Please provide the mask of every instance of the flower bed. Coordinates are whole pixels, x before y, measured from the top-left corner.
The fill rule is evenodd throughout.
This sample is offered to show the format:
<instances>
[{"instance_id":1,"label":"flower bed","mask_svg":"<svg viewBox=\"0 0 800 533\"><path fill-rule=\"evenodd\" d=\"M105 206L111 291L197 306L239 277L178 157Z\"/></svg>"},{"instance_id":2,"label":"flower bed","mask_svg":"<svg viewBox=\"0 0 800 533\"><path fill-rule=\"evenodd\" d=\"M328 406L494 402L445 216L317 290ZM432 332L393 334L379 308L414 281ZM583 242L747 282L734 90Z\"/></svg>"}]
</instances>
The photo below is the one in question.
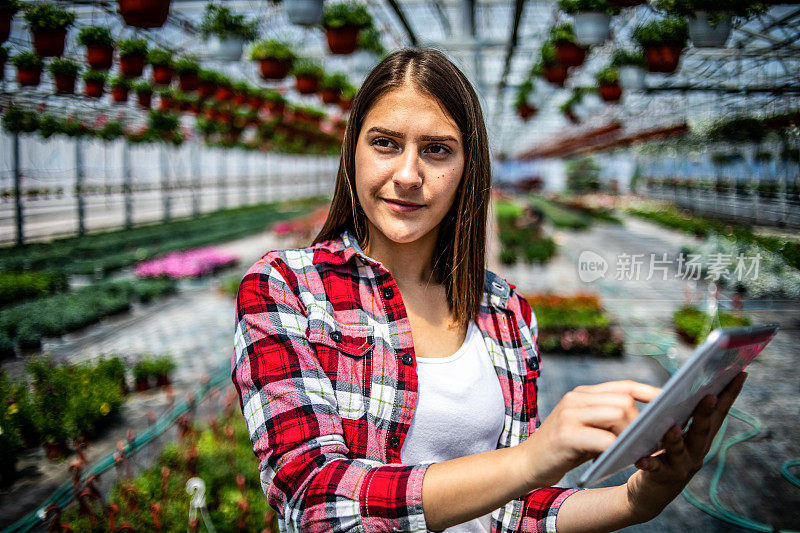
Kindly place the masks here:
<instances>
[{"instance_id":1,"label":"flower bed","mask_svg":"<svg viewBox=\"0 0 800 533\"><path fill-rule=\"evenodd\" d=\"M494 205L499 229L498 236L501 242L500 261L504 264L514 264L520 256L530 263L545 263L557 252L557 246L552 239L542 234L539 221L533 216L531 211L524 208L511 200L497 200Z\"/></svg>"},{"instance_id":2,"label":"flower bed","mask_svg":"<svg viewBox=\"0 0 800 533\"><path fill-rule=\"evenodd\" d=\"M525 296L533 310L538 328L538 346L541 351L553 353L588 354L599 356L621 356L624 352L624 337L620 329L614 326L611 319L602 306L598 297L592 294L579 293L574 295L564 296L549 294L534 294Z\"/></svg>"},{"instance_id":3,"label":"flower bed","mask_svg":"<svg viewBox=\"0 0 800 533\"><path fill-rule=\"evenodd\" d=\"M711 317L708 313L696 308L688 306L684 306L673 313L673 321L676 331L681 339L692 345L696 345L704 341L708 334L713 329L709 327ZM720 323L719 327L723 328L745 326L750 325L750 320L746 317L737 315L723 310L719 310L718 315Z\"/></svg>"},{"instance_id":4,"label":"flower bed","mask_svg":"<svg viewBox=\"0 0 800 533\"><path fill-rule=\"evenodd\" d=\"M328 216L329 206L325 205L315 210L308 215L291 219L276 223L272 229L275 234L280 236L291 237L298 246L307 246L310 241L319 232Z\"/></svg>"},{"instance_id":5,"label":"flower bed","mask_svg":"<svg viewBox=\"0 0 800 533\"><path fill-rule=\"evenodd\" d=\"M533 207L540 210L546 219L556 227L565 229L580 230L588 229L591 225L591 220L582 214L570 209L565 208L541 196L532 196L528 198L529 204Z\"/></svg>"},{"instance_id":6,"label":"flower bed","mask_svg":"<svg viewBox=\"0 0 800 533\"><path fill-rule=\"evenodd\" d=\"M191 250L175 251L161 257L139 263L135 266L134 271L139 278L157 278L162 277L174 279L205 276L237 263L238 257L214 247L206 247Z\"/></svg>"},{"instance_id":7,"label":"flower bed","mask_svg":"<svg viewBox=\"0 0 800 533\"><path fill-rule=\"evenodd\" d=\"M22 272L0 272L0 307L39 297L47 296L68 289L67 277L62 273L58 272L38 272L24 271Z\"/></svg>"}]
</instances>

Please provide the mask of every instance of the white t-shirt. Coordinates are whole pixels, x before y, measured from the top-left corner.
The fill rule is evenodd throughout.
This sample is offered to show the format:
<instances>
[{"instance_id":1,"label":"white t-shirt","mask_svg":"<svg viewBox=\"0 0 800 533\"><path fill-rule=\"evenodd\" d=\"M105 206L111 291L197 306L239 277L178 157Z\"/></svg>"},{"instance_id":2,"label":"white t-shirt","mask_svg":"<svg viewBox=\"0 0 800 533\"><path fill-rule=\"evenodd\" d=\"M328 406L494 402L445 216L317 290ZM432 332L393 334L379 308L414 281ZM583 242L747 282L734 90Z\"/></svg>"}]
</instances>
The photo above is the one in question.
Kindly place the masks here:
<instances>
[{"instance_id":1,"label":"white t-shirt","mask_svg":"<svg viewBox=\"0 0 800 533\"><path fill-rule=\"evenodd\" d=\"M415 464L425 461L440 462L495 449L504 425L505 404L498 378L480 330L470 322L464 344L452 355L440 358L417 358L418 392L417 403L413 419L401 451L401 460L406 464ZM446 533L487 533L491 531L490 524L491 512L481 517L446 529Z\"/></svg>"}]
</instances>

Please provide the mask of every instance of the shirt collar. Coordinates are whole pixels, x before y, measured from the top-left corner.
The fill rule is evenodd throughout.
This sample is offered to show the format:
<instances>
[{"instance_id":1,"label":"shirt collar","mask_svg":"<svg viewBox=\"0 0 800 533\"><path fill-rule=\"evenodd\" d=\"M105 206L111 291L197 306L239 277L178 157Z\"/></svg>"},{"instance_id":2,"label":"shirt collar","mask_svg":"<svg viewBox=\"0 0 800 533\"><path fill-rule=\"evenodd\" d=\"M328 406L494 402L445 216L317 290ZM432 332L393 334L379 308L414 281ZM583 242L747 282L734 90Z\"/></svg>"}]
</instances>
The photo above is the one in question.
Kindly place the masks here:
<instances>
[{"instance_id":1,"label":"shirt collar","mask_svg":"<svg viewBox=\"0 0 800 533\"><path fill-rule=\"evenodd\" d=\"M358 241L349 229L345 229L340 235L340 239L335 239L320 243L314 254L314 263L326 263L336 265L346 264L357 256L363 263L378 267L381 263L366 255L359 245ZM511 286L506 280L489 270L485 270L484 292L488 295L490 304L501 309L505 309L511 290Z\"/></svg>"}]
</instances>

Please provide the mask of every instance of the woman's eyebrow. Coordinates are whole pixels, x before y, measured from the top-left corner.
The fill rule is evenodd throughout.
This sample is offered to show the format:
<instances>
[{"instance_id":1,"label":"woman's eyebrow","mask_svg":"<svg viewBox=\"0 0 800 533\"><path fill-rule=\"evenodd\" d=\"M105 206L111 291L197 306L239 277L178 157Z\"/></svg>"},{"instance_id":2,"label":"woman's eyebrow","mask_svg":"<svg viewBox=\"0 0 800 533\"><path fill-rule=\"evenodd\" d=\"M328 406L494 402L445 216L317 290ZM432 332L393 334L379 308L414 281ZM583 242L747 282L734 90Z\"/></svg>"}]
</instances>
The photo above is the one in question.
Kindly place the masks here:
<instances>
[{"instance_id":1,"label":"woman's eyebrow","mask_svg":"<svg viewBox=\"0 0 800 533\"><path fill-rule=\"evenodd\" d=\"M376 132L400 138L405 138L405 134L384 128L376 126L374 126L367 131L367 133ZM458 143L457 139L452 136L448 135L442 136L434 136L424 135L419 137L420 140L425 141L450 141Z\"/></svg>"}]
</instances>

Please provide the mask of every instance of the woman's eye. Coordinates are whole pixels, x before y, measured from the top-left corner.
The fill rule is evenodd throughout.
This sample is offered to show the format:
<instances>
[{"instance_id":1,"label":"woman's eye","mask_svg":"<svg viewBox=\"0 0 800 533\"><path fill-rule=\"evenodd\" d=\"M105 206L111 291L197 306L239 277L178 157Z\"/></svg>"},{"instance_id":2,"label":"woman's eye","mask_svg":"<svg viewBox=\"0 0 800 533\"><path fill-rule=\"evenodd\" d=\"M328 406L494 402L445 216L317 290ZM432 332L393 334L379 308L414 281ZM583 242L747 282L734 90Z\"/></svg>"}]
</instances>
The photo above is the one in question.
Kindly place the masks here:
<instances>
[{"instance_id":1,"label":"woman's eye","mask_svg":"<svg viewBox=\"0 0 800 533\"><path fill-rule=\"evenodd\" d=\"M385 148L390 147L392 143L393 142L388 139L384 138L377 138L373 140L371 144L376 145L376 144L381 147Z\"/></svg>"},{"instance_id":2,"label":"woman's eye","mask_svg":"<svg viewBox=\"0 0 800 533\"><path fill-rule=\"evenodd\" d=\"M450 152L449 148L447 146L440 144L434 144L429 147L429 149L436 149L440 150L436 152L431 152L437 155L442 155L449 154Z\"/></svg>"}]
</instances>

